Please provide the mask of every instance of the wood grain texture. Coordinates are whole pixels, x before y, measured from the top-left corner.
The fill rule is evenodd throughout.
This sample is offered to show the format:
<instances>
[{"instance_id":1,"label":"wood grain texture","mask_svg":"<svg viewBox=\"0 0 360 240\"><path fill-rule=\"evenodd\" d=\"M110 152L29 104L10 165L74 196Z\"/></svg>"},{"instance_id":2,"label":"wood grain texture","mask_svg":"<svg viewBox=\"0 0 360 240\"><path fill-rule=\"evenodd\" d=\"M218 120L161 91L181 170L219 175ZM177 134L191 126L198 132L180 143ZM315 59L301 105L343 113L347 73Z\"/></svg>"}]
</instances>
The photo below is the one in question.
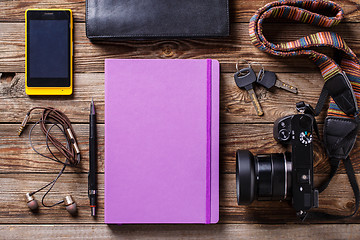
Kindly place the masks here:
<instances>
[{"instance_id":1,"label":"wood grain texture","mask_svg":"<svg viewBox=\"0 0 360 240\"><path fill-rule=\"evenodd\" d=\"M104 59L109 58L147 58L172 59L179 58L184 59L193 58L200 59L207 58L218 59L221 63L221 68L222 72L234 72L236 62L241 58L262 63L266 69L278 72L319 72L315 65L305 57L299 57L287 58L275 57L260 51L251 44L248 32L248 23L233 23L231 34L228 38L206 39L162 40L107 42L92 43L85 37L85 23L76 23L74 29L75 33L74 62L75 65L74 72L104 72ZM0 23L0 72L24 72L25 64L25 27L24 23ZM282 23L265 24L265 33L271 41L276 42L291 41L309 34L324 30L325 29L302 24ZM360 52L360 48L359 41L357 37L360 33L356 23L342 23L331 30L338 32L345 40L354 52ZM328 48L325 53L332 55L332 51Z\"/></svg>"},{"instance_id":2,"label":"wood grain texture","mask_svg":"<svg viewBox=\"0 0 360 240\"><path fill-rule=\"evenodd\" d=\"M280 153L287 150L291 151L290 147L287 148L275 141L272 136L273 124L221 124L220 129L220 169L221 173L235 173L235 152L239 149L249 149L254 155L259 154ZM0 173L38 173L55 172L60 168L58 164L45 158L41 157L34 152L29 145L28 134L30 127L27 127L22 136L18 138L16 131L19 125L9 124L0 124L0 131L3 135L0 139ZM82 159L80 165L75 168L68 167L66 172L84 173L88 172L88 136L89 132L87 124L75 124L74 127L78 142L82 155ZM317 140L315 140L314 151L314 161L315 173L323 174L329 172L330 168L327 157L323 149ZM99 149L98 160L98 172L104 173L104 125L99 123L98 128ZM34 147L43 153L47 153L44 142L44 137L38 128L33 131L33 139ZM351 154L355 171L360 174L360 162L356 160L360 158L360 143L358 140ZM340 166L339 173L345 173L343 165ZM319 125L320 131L323 125Z\"/></svg>"},{"instance_id":3,"label":"wood grain texture","mask_svg":"<svg viewBox=\"0 0 360 240\"><path fill-rule=\"evenodd\" d=\"M320 73L278 73L277 77L283 81L298 87L300 93L296 94L290 93L280 89L274 88L269 91L262 87L256 87L256 93L265 113L261 118L257 116L248 94L245 90L238 88L234 82L233 73L222 73L220 84L220 117L222 123L272 123L278 118L295 113L295 104L300 101L304 101L315 106L323 84ZM98 112L98 122L104 123L104 73L79 73L74 75L74 94L71 96L36 96L30 97L26 95L24 86L25 80L24 74L20 73L12 77L4 79L0 77L0 99L3 104L0 105L0 110L2 114L0 122L5 123L21 123L26 113L31 107L38 106L51 106L57 108L67 113L73 123L81 123L88 122L89 106L92 96L94 99ZM318 120L322 123L325 116L325 108L323 114L319 116ZM34 115L33 122L38 117Z\"/></svg>"},{"instance_id":4,"label":"wood grain texture","mask_svg":"<svg viewBox=\"0 0 360 240\"><path fill-rule=\"evenodd\" d=\"M255 202L249 206L237 206L235 190L235 150L240 149L250 149L254 154L282 152L287 149L274 141L272 136L273 120L294 113L294 104L302 100L315 105L323 84L319 71L314 64L304 57L286 58L273 57L258 50L251 44L248 34L248 21L257 9L272 0L237 1L230 0L231 35L227 38L207 39L157 40L92 43L85 37L85 0L36 0L26 1L0 0L0 108L0 204L0 239L69 239L112 239L116 238L137 239L262 239L360 239L360 215L350 219L335 221L323 218L306 222L315 224L302 224L296 219L294 211L288 202ZM210 58L217 59L221 62L220 117L220 224L208 226L202 225L148 225L108 226L103 224L104 211L104 63L105 58L118 58L195 59ZM72 96L32 97L26 96L24 90L24 26L24 11L29 8L72 8L75 20L75 69L74 92ZM71 193L79 205L79 215L75 218L70 216L62 205L51 209L43 208L36 214L30 213L24 202L25 193L40 187L53 179L60 166L35 154L29 146L28 137L29 125L20 138L16 135L16 131L27 110L34 106L53 106L65 112L73 122L82 154L82 162L78 168L67 168L47 200L51 202L58 200ZM233 79L236 62L241 58L261 63L268 70L275 71L279 79L298 87L300 93L296 95L280 90L267 91L260 87L255 90L265 112L264 117L257 117L246 91L237 88ZM98 114L99 152L99 216L95 219L91 218L87 193L88 149L88 116L91 96L95 100ZM341 214L350 213L354 205L352 192L342 164L338 173L327 190L320 195L320 211ZM344 22L330 30L340 34L356 54L360 52L359 35L360 0L338 0L347 14ZM264 33L267 39L275 43L294 40L306 35L327 29L286 22L265 22ZM330 166L319 144L315 142L315 186L326 178ZM359 182L360 178L360 144L357 143L351 155ZM36 133L34 139L40 150L46 150L42 138ZM332 49L322 49L327 55L333 56ZM325 116L324 112L318 119L321 124ZM40 115L33 114L32 122ZM41 199L41 193L35 197Z\"/></svg>"},{"instance_id":5,"label":"wood grain texture","mask_svg":"<svg viewBox=\"0 0 360 240\"><path fill-rule=\"evenodd\" d=\"M2 187L0 198L3 207L0 210L0 224L9 224L13 223L32 224L93 223L102 223L104 216L104 174L98 174L99 184L99 188L98 207L99 205L98 217L94 219L90 215L89 200L87 194L87 174L83 173L64 174L55 186L53 190L45 201L49 204L59 201L66 195L71 194L77 203L78 207L78 216L72 218L62 205L51 208L40 207L39 212L35 214L30 212L26 205L24 198L26 193L44 185L52 180L57 175L48 173L18 174L9 173L7 174L0 174L0 183ZM295 212L288 202L266 201L256 201L252 204L248 206L237 206L236 199L235 174L221 174L220 179L220 223L300 223L297 218ZM345 174L340 174L334 177L333 182L325 192L320 195L319 211L340 214L350 213L354 205L354 201L352 195L352 191ZM328 219L320 219L310 220L306 222L322 223L337 222L360 223L360 213L357 217L336 221L332 221ZM315 184L325 179L326 175L316 175ZM41 201L42 193L34 195L39 200ZM360 175L357 175L358 181L360 180Z\"/></svg>"},{"instance_id":6,"label":"wood grain texture","mask_svg":"<svg viewBox=\"0 0 360 240\"><path fill-rule=\"evenodd\" d=\"M2 0L0 3L0 9L4 9L3 10L0 15L0 21L24 21L24 13L26 9L33 8L68 8L72 9L74 13L74 17L75 21L85 21L85 0L42 0L22 1ZM234 22L248 22L248 21L254 13L255 11L269 2L272 2L272 0L265 0L241 1L229 0L230 7L231 19ZM343 7L346 15L346 21L355 22L359 22L359 13L360 12L356 11L359 4L359 0L334 0Z\"/></svg>"},{"instance_id":7,"label":"wood grain texture","mask_svg":"<svg viewBox=\"0 0 360 240\"><path fill-rule=\"evenodd\" d=\"M317 239L338 239L357 240L360 236L360 231L358 226L354 224L342 224L312 225L303 224L291 225L271 225L249 224L239 224L197 225L131 225L113 226L90 224L80 225L72 224L65 225L0 225L0 235L5 235L10 239L31 239L35 236L39 239L59 239L70 238L74 240L81 239L144 239L148 240L167 239L185 239L189 240L206 239L210 240L217 239L227 239L254 240L258 239L267 240L276 239L280 240L285 239L296 239L300 240Z\"/></svg>"}]
</instances>

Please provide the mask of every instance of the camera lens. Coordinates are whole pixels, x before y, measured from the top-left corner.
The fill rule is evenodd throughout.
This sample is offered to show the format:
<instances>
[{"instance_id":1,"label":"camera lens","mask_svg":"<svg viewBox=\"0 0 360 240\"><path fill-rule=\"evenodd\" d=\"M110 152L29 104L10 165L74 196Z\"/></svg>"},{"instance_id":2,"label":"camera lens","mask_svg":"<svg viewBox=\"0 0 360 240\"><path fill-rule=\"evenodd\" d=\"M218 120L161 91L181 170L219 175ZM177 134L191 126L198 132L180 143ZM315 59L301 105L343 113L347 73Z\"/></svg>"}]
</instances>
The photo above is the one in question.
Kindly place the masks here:
<instances>
[{"instance_id":1,"label":"camera lens","mask_svg":"<svg viewBox=\"0 0 360 240\"><path fill-rule=\"evenodd\" d=\"M236 177L237 199L239 205L245 205L249 204L255 200L284 200L289 196L291 187L291 169L292 171L291 157L291 153L279 153L253 156L250 151L244 150L238 150L236 154Z\"/></svg>"},{"instance_id":2,"label":"camera lens","mask_svg":"<svg viewBox=\"0 0 360 240\"><path fill-rule=\"evenodd\" d=\"M243 204L243 205L250 204L255 198L255 192L257 187L256 180L255 171L254 156L248 151L244 151L238 150L236 154L236 179L237 197L238 205Z\"/></svg>"}]
</instances>

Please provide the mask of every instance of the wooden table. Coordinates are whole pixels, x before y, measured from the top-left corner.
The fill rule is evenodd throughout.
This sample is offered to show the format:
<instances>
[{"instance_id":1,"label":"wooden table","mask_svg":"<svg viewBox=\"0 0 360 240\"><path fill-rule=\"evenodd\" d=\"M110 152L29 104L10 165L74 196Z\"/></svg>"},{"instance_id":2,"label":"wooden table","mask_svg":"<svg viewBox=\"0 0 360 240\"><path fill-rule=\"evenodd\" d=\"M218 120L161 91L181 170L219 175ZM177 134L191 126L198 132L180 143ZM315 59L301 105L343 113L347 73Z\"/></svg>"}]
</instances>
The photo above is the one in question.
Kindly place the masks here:
<instances>
[{"instance_id":1,"label":"wooden table","mask_svg":"<svg viewBox=\"0 0 360 240\"><path fill-rule=\"evenodd\" d=\"M313 224L302 224L296 219L294 211L287 202L256 202L249 206L237 206L235 190L235 150L240 149L250 149L254 154L262 153L281 152L286 150L272 139L273 122L277 118L294 113L294 104L302 100L315 105L323 84L319 71L314 64L304 57L290 58L276 58L259 51L250 42L248 34L248 22L254 11L269 1L261 0L247 1L237 0L231 1L231 36L223 39L214 39L127 41L110 44L91 44L85 35L85 0L0 0L0 96L1 100L0 109L0 239L43 238L82 238L177 239L217 239L221 238L254 239L287 239L297 237L301 239L360 239L360 216L339 221L321 220L306 221ZM220 162L221 167L220 214L220 223L215 225L154 225L108 226L103 224L104 124L104 58L209 58L218 59L221 63L221 111ZM75 74L74 95L67 97L27 97L24 90L24 11L29 8L70 8L74 11L75 25ZM52 209L41 208L39 214L31 214L24 201L25 193L38 188L54 178L60 166L36 155L30 147L27 137L29 126L22 137L18 137L16 132L27 110L34 106L52 106L60 109L68 115L73 123L83 155L81 167L77 169L68 168L48 198L54 201L71 192L79 205L79 215L75 218L71 217L61 205ZM254 109L246 92L237 88L232 80L238 58L262 63L266 69L275 71L280 79L299 87L299 94L295 95L281 90L267 91L263 88L255 89L265 112L264 117L257 117ZM99 161L100 201L99 218L93 219L90 215L89 202L87 194L88 148L88 118L90 101L93 96L97 104L99 124ZM320 210L332 213L350 213L354 205L353 195L342 165L340 170L327 190L320 195ZM346 20L333 29L343 36L348 44L356 53L360 53L359 37L360 33L360 14L356 10L356 2L348 1L340 1L348 15ZM265 33L271 41L295 40L300 37L320 30L319 28L290 23L274 23L266 25ZM318 143L315 143L315 170L317 184L330 172L326 156ZM351 155L360 181L360 144L359 140ZM317 120L322 124L325 115L323 113ZM330 49L325 52L331 54Z\"/></svg>"}]
</instances>

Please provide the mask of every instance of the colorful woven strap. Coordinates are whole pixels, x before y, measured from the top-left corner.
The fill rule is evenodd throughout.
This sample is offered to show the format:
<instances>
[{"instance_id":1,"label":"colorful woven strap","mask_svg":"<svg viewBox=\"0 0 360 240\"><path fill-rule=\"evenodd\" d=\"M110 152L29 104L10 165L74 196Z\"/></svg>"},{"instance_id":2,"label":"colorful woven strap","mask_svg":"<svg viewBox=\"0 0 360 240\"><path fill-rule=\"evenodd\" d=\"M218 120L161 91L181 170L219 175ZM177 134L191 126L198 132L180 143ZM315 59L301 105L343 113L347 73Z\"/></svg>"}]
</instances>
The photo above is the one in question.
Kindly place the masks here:
<instances>
[{"instance_id":1,"label":"colorful woven strap","mask_svg":"<svg viewBox=\"0 0 360 240\"><path fill-rule=\"evenodd\" d=\"M257 11L250 21L249 32L252 43L261 50L273 55L285 57L289 56L306 55L318 66L325 81L328 80L337 74L345 72L352 85L358 104L360 103L360 69L359 60L353 51L348 47L343 39L338 34L331 32L320 32L301 38L297 40L278 44L274 44L267 41L263 34L262 24L265 18L282 18L324 27L331 27L336 25L343 19L344 13L341 7L333 2L320 0L313 0L291 1L282 0L270 3ZM341 61L339 64L329 57L312 49L322 46L338 49L341 54ZM337 105L331 97L328 116L348 117ZM329 16L318 14L320 13L325 13Z\"/></svg>"}]
</instances>

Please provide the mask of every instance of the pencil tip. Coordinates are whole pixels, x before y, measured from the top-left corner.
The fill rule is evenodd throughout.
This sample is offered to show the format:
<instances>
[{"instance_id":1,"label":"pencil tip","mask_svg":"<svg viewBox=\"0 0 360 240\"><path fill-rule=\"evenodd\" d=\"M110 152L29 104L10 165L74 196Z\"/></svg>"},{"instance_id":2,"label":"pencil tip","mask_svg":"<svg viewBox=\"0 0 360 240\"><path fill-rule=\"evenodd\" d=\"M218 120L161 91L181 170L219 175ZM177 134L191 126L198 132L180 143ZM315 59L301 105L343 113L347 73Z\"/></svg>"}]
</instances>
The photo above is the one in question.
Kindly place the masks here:
<instances>
[{"instance_id":1,"label":"pencil tip","mask_svg":"<svg viewBox=\"0 0 360 240\"><path fill-rule=\"evenodd\" d=\"M92 97L91 106L91 114L95 114L95 108L93 100L93 99Z\"/></svg>"},{"instance_id":2,"label":"pencil tip","mask_svg":"<svg viewBox=\"0 0 360 240\"><path fill-rule=\"evenodd\" d=\"M96 212L95 207L91 207L91 216L95 217L96 216Z\"/></svg>"}]
</instances>

